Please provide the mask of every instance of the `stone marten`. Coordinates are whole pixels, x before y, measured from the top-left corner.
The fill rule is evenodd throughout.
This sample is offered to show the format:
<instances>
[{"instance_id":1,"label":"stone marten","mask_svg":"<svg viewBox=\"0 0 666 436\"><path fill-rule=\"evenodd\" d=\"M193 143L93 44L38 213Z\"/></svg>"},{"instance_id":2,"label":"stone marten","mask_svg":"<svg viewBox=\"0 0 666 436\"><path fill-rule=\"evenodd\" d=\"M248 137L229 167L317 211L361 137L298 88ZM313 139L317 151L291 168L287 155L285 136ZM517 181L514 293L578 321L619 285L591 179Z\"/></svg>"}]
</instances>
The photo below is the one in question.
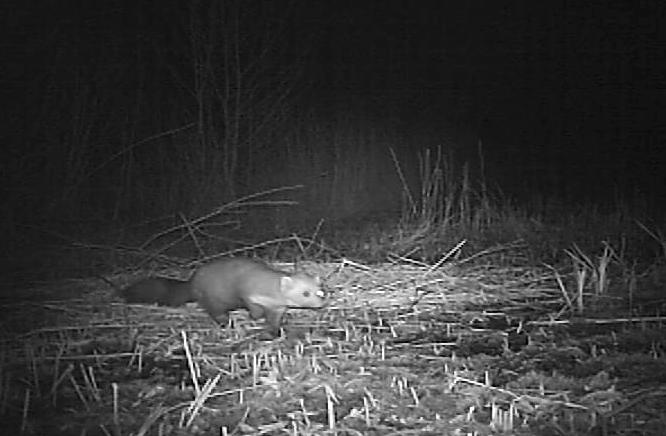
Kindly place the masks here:
<instances>
[{"instance_id":1,"label":"stone marten","mask_svg":"<svg viewBox=\"0 0 666 436\"><path fill-rule=\"evenodd\" d=\"M211 262L200 267L187 282L166 278L150 278L142 280L120 291L120 295L129 303L155 304L170 306L180 306L191 301L198 301L199 305L216 321L221 325L225 325L228 319L228 312L237 309L247 309L252 319L265 318L272 334L278 335L283 315L288 308L305 308L318 309L325 305L325 296L319 279L303 273L291 273L275 269L259 261L247 258L230 258Z\"/></svg>"}]
</instances>

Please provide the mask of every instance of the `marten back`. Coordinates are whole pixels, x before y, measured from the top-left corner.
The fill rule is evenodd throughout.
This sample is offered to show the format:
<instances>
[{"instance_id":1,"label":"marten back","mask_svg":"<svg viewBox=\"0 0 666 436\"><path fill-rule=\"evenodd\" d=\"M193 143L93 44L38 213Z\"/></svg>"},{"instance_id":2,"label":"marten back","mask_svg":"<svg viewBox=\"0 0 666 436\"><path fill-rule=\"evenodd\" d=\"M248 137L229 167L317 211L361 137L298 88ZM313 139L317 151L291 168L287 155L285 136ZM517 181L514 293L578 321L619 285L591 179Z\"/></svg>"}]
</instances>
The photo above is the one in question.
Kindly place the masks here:
<instances>
[{"instance_id":1,"label":"marten back","mask_svg":"<svg viewBox=\"0 0 666 436\"><path fill-rule=\"evenodd\" d=\"M183 281L175 279L160 277L154 277L141 280L123 289L118 293L129 303L157 304L159 305L177 307L196 300L189 281Z\"/></svg>"},{"instance_id":2,"label":"marten back","mask_svg":"<svg viewBox=\"0 0 666 436\"><path fill-rule=\"evenodd\" d=\"M213 262L203 266L192 277L192 290L201 305L211 317L223 325L226 323L229 311L242 308L247 309L253 319L265 317L274 334L278 332L282 317L287 308L320 308L324 306L324 296L319 280L303 273L290 273L274 269L264 263L247 258L233 258Z\"/></svg>"}]
</instances>

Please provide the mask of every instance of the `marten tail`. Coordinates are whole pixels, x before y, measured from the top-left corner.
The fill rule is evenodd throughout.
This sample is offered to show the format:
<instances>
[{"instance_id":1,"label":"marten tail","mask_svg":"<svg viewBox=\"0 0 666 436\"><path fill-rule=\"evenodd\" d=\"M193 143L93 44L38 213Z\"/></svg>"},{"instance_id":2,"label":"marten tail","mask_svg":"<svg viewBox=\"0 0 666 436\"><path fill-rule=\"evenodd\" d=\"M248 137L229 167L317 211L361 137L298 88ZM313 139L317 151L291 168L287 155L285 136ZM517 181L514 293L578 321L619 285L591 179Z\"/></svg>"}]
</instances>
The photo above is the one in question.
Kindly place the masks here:
<instances>
[{"instance_id":1,"label":"marten tail","mask_svg":"<svg viewBox=\"0 0 666 436\"><path fill-rule=\"evenodd\" d=\"M142 279L141 280L119 291L119 295L129 303L154 304L177 307L196 300L192 287L189 281L183 281L175 279L160 277Z\"/></svg>"}]
</instances>

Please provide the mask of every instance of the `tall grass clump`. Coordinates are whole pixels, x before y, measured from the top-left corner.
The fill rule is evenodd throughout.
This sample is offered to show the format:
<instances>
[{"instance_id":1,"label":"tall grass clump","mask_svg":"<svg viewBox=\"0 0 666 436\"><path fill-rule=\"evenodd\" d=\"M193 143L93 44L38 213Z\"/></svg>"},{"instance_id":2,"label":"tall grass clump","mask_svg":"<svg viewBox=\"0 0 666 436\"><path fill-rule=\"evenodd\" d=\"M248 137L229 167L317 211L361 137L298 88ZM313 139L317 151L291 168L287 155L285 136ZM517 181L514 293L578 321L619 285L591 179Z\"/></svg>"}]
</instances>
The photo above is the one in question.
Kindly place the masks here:
<instances>
[{"instance_id":1,"label":"tall grass clump","mask_svg":"<svg viewBox=\"0 0 666 436\"><path fill-rule=\"evenodd\" d=\"M500 220L507 212L513 212L506 203L500 203L501 196L492 197L486 184L482 172L474 179L469 164L458 164L451 153L440 146L434 149L427 148L418 154L417 175L416 180L410 180L405 174L404 167L395 152L391 150L395 170L402 184L402 205L396 243L400 250L413 253L420 251L420 256L427 257L435 256L443 247L456 245L461 240L481 242L489 230L500 224Z\"/></svg>"}]
</instances>

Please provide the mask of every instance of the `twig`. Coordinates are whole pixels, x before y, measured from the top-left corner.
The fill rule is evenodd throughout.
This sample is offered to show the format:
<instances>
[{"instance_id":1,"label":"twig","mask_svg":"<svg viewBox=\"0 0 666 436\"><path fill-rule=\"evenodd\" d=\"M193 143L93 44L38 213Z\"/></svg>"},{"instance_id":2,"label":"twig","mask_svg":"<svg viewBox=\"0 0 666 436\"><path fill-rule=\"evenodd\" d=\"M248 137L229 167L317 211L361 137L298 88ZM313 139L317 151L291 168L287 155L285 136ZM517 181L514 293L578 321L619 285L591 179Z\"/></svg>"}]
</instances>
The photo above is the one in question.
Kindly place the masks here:
<instances>
[{"instance_id":1,"label":"twig","mask_svg":"<svg viewBox=\"0 0 666 436\"><path fill-rule=\"evenodd\" d=\"M612 324L625 323L648 322L662 322L666 321L666 316L650 316L648 317L622 318L594 319L590 318L585 319L581 318L576 318L568 320L533 321L529 321L528 324L533 325L544 325L542 326L555 325L570 324L574 325L579 324L594 324L599 325Z\"/></svg>"}]
</instances>

